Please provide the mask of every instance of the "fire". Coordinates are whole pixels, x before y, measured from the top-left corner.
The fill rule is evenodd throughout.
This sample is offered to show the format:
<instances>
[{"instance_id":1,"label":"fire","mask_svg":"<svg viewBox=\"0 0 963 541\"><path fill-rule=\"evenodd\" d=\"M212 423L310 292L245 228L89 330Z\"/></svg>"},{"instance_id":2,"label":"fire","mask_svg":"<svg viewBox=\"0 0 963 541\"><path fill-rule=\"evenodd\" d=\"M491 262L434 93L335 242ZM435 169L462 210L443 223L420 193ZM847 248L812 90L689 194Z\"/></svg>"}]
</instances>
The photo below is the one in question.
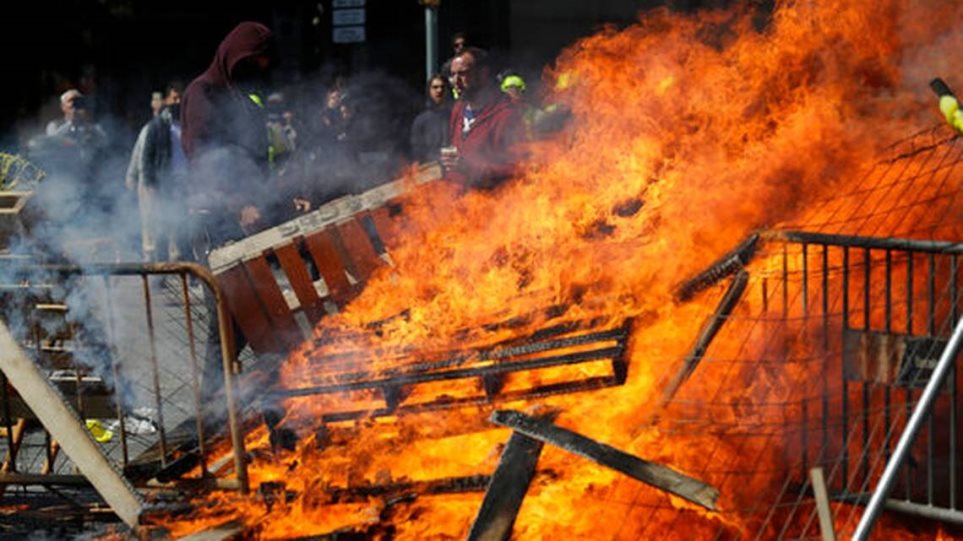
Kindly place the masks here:
<instances>
[{"instance_id":1,"label":"fire","mask_svg":"<svg viewBox=\"0 0 963 541\"><path fill-rule=\"evenodd\" d=\"M671 412L657 409L661 386L677 369L721 293L717 289L683 305L672 302L673 288L757 229L788 223L820 224L825 209L815 204L830 194L854 189L848 183L873 163L882 145L934 123L939 117L925 83L948 65L963 36L953 32L963 5L945 1L863 0L779 2L767 22L747 6L686 16L659 10L643 13L638 23L625 29L608 28L569 47L546 72L546 86L557 88L546 100L571 110L573 120L556 139L532 144L517 179L491 192L465 192L440 182L416 191L406 203L403 244L390 254L395 266L375 277L342 314L324 320L315 333L323 345L308 344L290 357L281 374L286 387L301 387L326 381L332 368L313 361L320 355L358 351L344 363L375 372L421 354L488 345L526 334L547 323L546 307L560 307L557 322L599 318L613 325L632 318L628 379L623 386L536 401L562 411L556 423L646 459L661 462L723 488L719 512L710 513L547 445L514 529L516 538L713 538L720 530L753 535L761 526L774 537L783 525L747 511L764 495L778 496L777 473L798 465L791 442L773 443L770 436L736 438L709 430L713 424L750 427L779 422L787 412L747 406L786 399L794 387L817 376L809 364L741 368L739 373L723 372L723 365L699 367L707 373L687 384L685 394L707 399L705 432L673 430ZM398 539L463 538L480 504L481 493L420 498L409 505L388 508L379 500L325 505L324 488L491 473L510 432L485 423L489 408L464 408L363 421L346 443L325 446L312 432L334 397L289 399L287 425L299 432L297 450L257 454L251 466L254 484L282 480L294 499L281 495L267 513L262 501L235 499L217 506L232 508L267 539L390 522ZM743 303L731 324L741 329L713 347L719 356L780 351L790 358L809 329L753 327L738 314L766 312L754 300ZM487 330L484 325L520 317L524 324ZM757 261L749 270L764 272L779 265L774 259ZM504 407L531 408L535 402L521 402ZM264 434L251 447L267 448Z\"/></svg>"}]
</instances>

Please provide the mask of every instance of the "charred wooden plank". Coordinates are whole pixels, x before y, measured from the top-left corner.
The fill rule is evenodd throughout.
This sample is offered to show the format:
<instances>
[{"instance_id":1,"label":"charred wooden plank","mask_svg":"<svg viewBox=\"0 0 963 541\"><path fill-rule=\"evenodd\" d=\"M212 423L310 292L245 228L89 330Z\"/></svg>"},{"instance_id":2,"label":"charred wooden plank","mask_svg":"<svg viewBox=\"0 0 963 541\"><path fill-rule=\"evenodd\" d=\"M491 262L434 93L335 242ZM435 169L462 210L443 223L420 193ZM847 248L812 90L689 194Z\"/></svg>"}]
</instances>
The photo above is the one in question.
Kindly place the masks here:
<instances>
[{"instance_id":1,"label":"charred wooden plank","mask_svg":"<svg viewBox=\"0 0 963 541\"><path fill-rule=\"evenodd\" d=\"M509 538L520 507L535 473L540 454L544 443L515 431L510 438L501 456L498 464L489 484L482 504L468 535L468 541L501 541ZM546 418L543 422L551 422L552 418Z\"/></svg>"},{"instance_id":2,"label":"charred wooden plank","mask_svg":"<svg viewBox=\"0 0 963 541\"><path fill-rule=\"evenodd\" d=\"M745 291L748 281L748 273L741 269L733 280L716 309L704 325L690 353L687 357L683 365L664 389L659 405L659 409L669 403L683 383L688 379L701 361L713 339L726 321Z\"/></svg>"},{"instance_id":3,"label":"charred wooden plank","mask_svg":"<svg viewBox=\"0 0 963 541\"><path fill-rule=\"evenodd\" d=\"M335 488L328 491L327 502L332 504L356 502L362 502L374 497L394 498L404 494L433 495L484 491L490 482L492 477L484 475L476 475L421 481L409 481L377 485L367 485Z\"/></svg>"},{"instance_id":4,"label":"charred wooden plank","mask_svg":"<svg viewBox=\"0 0 963 541\"><path fill-rule=\"evenodd\" d=\"M676 288L674 297L677 302L684 302L690 300L698 293L716 284L725 278L742 270L749 262L755 254L760 235L755 232L742 242L734 249L717 260L705 270L684 282Z\"/></svg>"},{"instance_id":5,"label":"charred wooden plank","mask_svg":"<svg viewBox=\"0 0 963 541\"><path fill-rule=\"evenodd\" d=\"M568 354L558 355L508 363L427 373L412 373L392 378L379 378L371 380L298 388L279 389L273 392L272 396L279 398L297 397L383 387L393 385L398 386L403 385L495 375L520 370L528 370L608 359L620 356L624 350L624 346L613 346Z\"/></svg>"},{"instance_id":6,"label":"charred wooden plank","mask_svg":"<svg viewBox=\"0 0 963 541\"><path fill-rule=\"evenodd\" d=\"M420 413L460 407L474 406L492 403L495 398L503 402L526 399L526 400L559 394L595 390L620 385L625 382L619 380L618 375L590 377L574 381L568 381L542 385L532 388L500 393L494 398L486 394L455 398L448 396L440 396L435 400L428 402L413 404L403 404L391 410L387 407L374 409L364 409L326 413L319 419L324 423L331 423L394 415L402 413Z\"/></svg>"},{"instance_id":7,"label":"charred wooden plank","mask_svg":"<svg viewBox=\"0 0 963 541\"><path fill-rule=\"evenodd\" d=\"M636 457L572 431L557 426L550 422L529 416L517 411L507 410L498 410L491 415L492 422L510 428L527 436L556 446L589 459L599 464L612 469L710 510L715 510L719 492L715 487L663 465Z\"/></svg>"},{"instance_id":8,"label":"charred wooden plank","mask_svg":"<svg viewBox=\"0 0 963 541\"><path fill-rule=\"evenodd\" d=\"M224 523L181 538L184 541L227 541L244 538L248 528L239 521L233 520Z\"/></svg>"},{"instance_id":9,"label":"charred wooden plank","mask_svg":"<svg viewBox=\"0 0 963 541\"><path fill-rule=\"evenodd\" d=\"M476 349L452 352L442 359L411 364L378 372L354 372L336 375L335 380L340 383L344 383L415 374L421 374L427 371L461 366L473 362L483 362L501 360L579 346L583 346L598 342L606 342L613 341L623 348L628 335L629 322L616 328L542 341L531 341L521 344L506 346L496 346L484 349ZM312 362L323 362L327 357L311 357Z\"/></svg>"}]
</instances>

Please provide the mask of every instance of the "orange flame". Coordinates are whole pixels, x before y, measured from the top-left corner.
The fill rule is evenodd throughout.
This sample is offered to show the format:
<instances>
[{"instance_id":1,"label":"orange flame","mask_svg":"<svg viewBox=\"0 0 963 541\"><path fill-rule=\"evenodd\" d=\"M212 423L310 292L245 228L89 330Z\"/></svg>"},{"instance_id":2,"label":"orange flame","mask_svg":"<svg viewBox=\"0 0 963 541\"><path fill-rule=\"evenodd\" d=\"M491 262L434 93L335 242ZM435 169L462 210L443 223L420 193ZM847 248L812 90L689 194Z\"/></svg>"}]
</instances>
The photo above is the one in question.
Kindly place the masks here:
<instances>
[{"instance_id":1,"label":"orange flame","mask_svg":"<svg viewBox=\"0 0 963 541\"><path fill-rule=\"evenodd\" d=\"M762 494L776 494L776 473L731 481L733 473L710 465L743 465L746 472L783 472L797 462L790 443L748 438L737 441L722 433L673 432L670 425L652 424L661 384L677 368L719 294L678 306L671 301L672 288L757 229L789 222L818 223L817 200L852 187L848 183L873 162L881 145L932 124L939 117L925 83L952 65L948 59L963 41L957 26L963 4L933 0L779 1L768 19L747 7L682 16L662 9L641 14L639 23L625 29L608 28L567 48L545 74L546 86L558 88L546 100L571 111L573 120L555 140L533 143L517 179L493 192L465 192L441 183L418 190L406 204L404 243L391 254L395 267L373 278L343 313L323 321L315 333L326 345L306 346L285 365L281 378L291 388L324 381L331 369L312 360L321 353L367 352L345 361L373 371L396 363L404 355L493 343L529 332L545 322L544 307L563 305L565 321L602 317L613 323L635 318L629 350L629 378L625 386L540 401L563 410L558 423L598 440L738 491L723 492L719 513L707 513L615 473L547 445L515 526L517 538L713 538L720 529L751 534L765 517L742 513ZM265 512L261 501L224 502L270 539L390 521L399 539L464 537L481 500L481 494L421 498L387 518L383 502L330 505L311 500L331 485L491 473L508 431L487 426L485 408L453 410L361 423L349 444L318 447L310 433L320 414L341 397L296 399L288 403L288 424L300 430L298 450L277 458L269 453L256 454L251 477L257 482L281 479L298 498ZM814 376L812 366L798 365L729 374L712 367L684 390L694 396L723 396L715 403L763 403L784 399L786 391ZM714 344L722 355L777 348L790 353L804 331L747 328L744 342ZM785 413L760 409L749 415L735 407L706 410L706 424L773 423ZM483 324L525 316L528 326L483 330ZM745 381L745 386L724 388L720 381ZM753 269L774 268L775 261L759 261ZM740 308L763 314L759 306ZM367 325L380 321L377 334Z\"/></svg>"}]
</instances>

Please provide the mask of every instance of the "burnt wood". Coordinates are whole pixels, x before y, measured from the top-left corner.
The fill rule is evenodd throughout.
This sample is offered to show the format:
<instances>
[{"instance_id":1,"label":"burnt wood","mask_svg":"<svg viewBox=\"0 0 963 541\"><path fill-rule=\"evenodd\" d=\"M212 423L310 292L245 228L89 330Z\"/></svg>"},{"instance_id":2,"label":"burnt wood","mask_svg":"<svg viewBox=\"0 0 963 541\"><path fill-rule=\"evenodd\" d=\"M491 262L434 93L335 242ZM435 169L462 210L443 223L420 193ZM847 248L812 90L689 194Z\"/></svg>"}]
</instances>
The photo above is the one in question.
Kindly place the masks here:
<instances>
[{"instance_id":1,"label":"burnt wood","mask_svg":"<svg viewBox=\"0 0 963 541\"><path fill-rule=\"evenodd\" d=\"M719 492L715 487L663 465L642 459L572 431L557 426L551 422L526 415L520 412L511 410L500 410L492 413L490 420L496 424L508 427L531 438L556 446L589 459L599 464L629 476L661 490L668 492L707 509L715 511Z\"/></svg>"},{"instance_id":2,"label":"burnt wood","mask_svg":"<svg viewBox=\"0 0 963 541\"><path fill-rule=\"evenodd\" d=\"M717 260L705 270L684 282L677 287L674 295L676 302L684 302L691 299L700 292L713 286L725 278L742 270L751 260L755 254L760 237L759 233L754 233L744 240L735 248Z\"/></svg>"},{"instance_id":3,"label":"burnt wood","mask_svg":"<svg viewBox=\"0 0 963 541\"><path fill-rule=\"evenodd\" d=\"M365 502L373 497L396 498L406 494L429 495L476 492L484 491L491 481L491 477L484 475L476 475L421 481L400 481L396 483L373 485L366 485L336 488L329 490L327 495L329 503Z\"/></svg>"},{"instance_id":4,"label":"burnt wood","mask_svg":"<svg viewBox=\"0 0 963 541\"><path fill-rule=\"evenodd\" d=\"M683 383L689 378L703 358L715 336L729 317L747 287L748 273L741 269L733 280L716 309L704 325L690 353L687 357L683 365L664 389L659 405L660 409L669 403Z\"/></svg>"},{"instance_id":5,"label":"burnt wood","mask_svg":"<svg viewBox=\"0 0 963 541\"><path fill-rule=\"evenodd\" d=\"M510 438L501 456L487 489L484 500L467 537L468 541L500 541L509 539L516 518L526 493L536 472L536 468L544 443L515 431ZM551 418L544 421L551 422Z\"/></svg>"}]
</instances>

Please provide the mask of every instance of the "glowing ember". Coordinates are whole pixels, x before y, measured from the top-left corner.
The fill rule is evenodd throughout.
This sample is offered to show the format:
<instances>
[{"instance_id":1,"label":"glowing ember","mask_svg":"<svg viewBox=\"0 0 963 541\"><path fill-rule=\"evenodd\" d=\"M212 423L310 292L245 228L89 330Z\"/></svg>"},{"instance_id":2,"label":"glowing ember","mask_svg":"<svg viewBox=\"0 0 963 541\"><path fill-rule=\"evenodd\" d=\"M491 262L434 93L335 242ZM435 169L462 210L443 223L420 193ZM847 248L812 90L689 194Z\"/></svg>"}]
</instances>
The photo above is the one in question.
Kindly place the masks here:
<instances>
[{"instance_id":1,"label":"glowing ember","mask_svg":"<svg viewBox=\"0 0 963 541\"><path fill-rule=\"evenodd\" d=\"M435 185L418 190L407 204L403 244L390 254L396 267L374 277L342 314L324 320L315 333L325 346L307 345L283 366L283 385L292 389L320 379L331 368L311 361L321 355L364 350L359 368L376 371L423 353L494 344L560 321L599 319L604 326L635 318L628 354L629 374L625 386L538 400L562 411L557 424L721 486L720 513L710 513L556 449L546 447L514 528L516 538L643 538L675 534L678 539L713 538L719 530L749 534L760 529L766 509L752 508L762 493L776 498L783 473L798 461L788 444L773 444L770 437L734 439L709 429L713 424L751 426L782 422L786 412L760 409L747 416L736 408L706 410L706 431L673 432L670 425L652 424L661 382L675 372L721 293L715 290L681 306L672 301L673 288L756 230L785 222L822 223L815 202L848 187L877 157L878 146L933 124L939 117L925 83L947 65L963 39L956 31L963 4L943 1L849 0L779 2L767 24L760 28L751 9L704 13L691 17L656 11L644 14L638 24L623 30L609 29L570 46L546 73L547 86L557 89L547 100L570 108L574 120L556 140L534 144L519 178L494 192L459 193L455 186ZM377 498L368 503L325 504L325 488L491 473L509 433L486 424L487 408L472 408L423 413L362 423L346 441L325 446L313 435L326 402L303 397L289 402L285 424L299 434L297 450L279 454L255 451L251 482L284 481L285 494L267 512L263 500L227 498L216 503L217 517L177 527L185 532L238 516L269 539L390 523L398 539L464 538L482 499L481 493L427 497L392 506ZM756 404L786 398L772 390L795 387L815 376L813 365L777 366L760 375L748 363L740 374L707 374L685 390L690 395L714 396L714 404ZM781 350L791 356L800 328L762 332L748 328L728 333L748 339L714 344L718 355ZM484 325L520 317L525 324L486 330ZM250 448L269 449L265 434L249 438ZM729 377L747 382L744 386L708 387ZM734 464L746 472L772 472L732 480ZM764 271L779 264L762 258L751 268ZM560 306L562 315L550 322L545 307ZM742 310L766 313L748 300ZM783 523L762 529L776 536ZM533 402L504 406L531 409ZM380 321L376 334L366 325Z\"/></svg>"}]
</instances>

